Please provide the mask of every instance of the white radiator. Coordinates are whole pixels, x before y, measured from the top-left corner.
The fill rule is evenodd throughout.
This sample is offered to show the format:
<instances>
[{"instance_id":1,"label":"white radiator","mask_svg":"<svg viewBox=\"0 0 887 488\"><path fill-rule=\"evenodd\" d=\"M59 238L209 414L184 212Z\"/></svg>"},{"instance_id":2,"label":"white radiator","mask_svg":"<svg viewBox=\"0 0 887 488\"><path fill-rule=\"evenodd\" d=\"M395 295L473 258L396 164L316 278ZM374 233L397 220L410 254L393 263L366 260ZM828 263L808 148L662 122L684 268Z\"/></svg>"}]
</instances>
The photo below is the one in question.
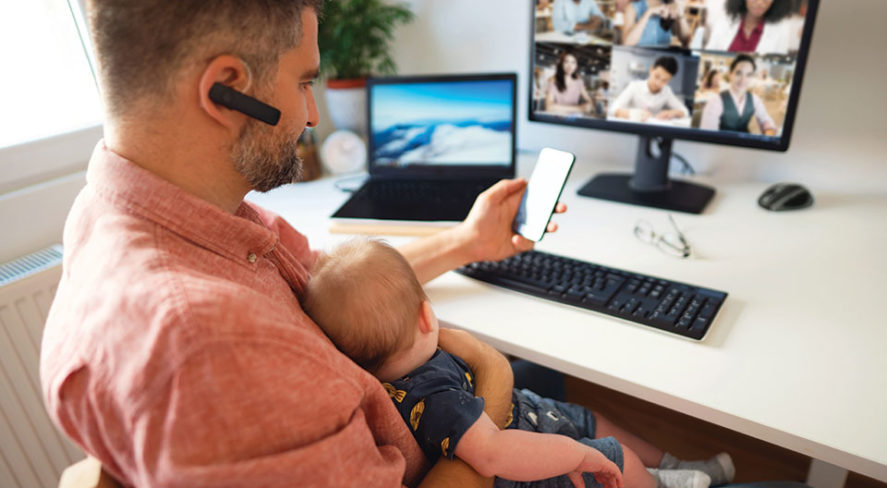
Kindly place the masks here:
<instances>
[{"instance_id":1,"label":"white radiator","mask_svg":"<svg viewBox=\"0 0 887 488\"><path fill-rule=\"evenodd\" d=\"M57 245L7 263L0 265L0 487L53 488L57 486L60 475L66 466L82 459L86 456L58 431L47 415L42 398L39 377L39 351L44 323L61 275L62 248Z\"/></svg>"}]
</instances>

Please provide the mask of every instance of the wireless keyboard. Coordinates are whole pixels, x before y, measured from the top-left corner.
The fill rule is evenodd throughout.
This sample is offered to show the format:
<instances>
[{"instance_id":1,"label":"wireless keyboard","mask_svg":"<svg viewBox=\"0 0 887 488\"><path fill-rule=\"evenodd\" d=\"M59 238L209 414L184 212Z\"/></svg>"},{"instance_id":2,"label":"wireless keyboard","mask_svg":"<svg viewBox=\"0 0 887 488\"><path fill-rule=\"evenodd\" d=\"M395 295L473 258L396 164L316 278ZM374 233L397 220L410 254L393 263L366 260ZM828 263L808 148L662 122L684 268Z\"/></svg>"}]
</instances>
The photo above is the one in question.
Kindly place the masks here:
<instances>
[{"instance_id":1,"label":"wireless keyboard","mask_svg":"<svg viewBox=\"0 0 887 488\"><path fill-rule=\"evenodd\" d=\"M697 340L704 337L728 293L611 268L583 261L537 251L529 251L498 262L477 262L458 269L458 273L492 284L539 297L609 315Z\"/></svg>"}]
</instances>

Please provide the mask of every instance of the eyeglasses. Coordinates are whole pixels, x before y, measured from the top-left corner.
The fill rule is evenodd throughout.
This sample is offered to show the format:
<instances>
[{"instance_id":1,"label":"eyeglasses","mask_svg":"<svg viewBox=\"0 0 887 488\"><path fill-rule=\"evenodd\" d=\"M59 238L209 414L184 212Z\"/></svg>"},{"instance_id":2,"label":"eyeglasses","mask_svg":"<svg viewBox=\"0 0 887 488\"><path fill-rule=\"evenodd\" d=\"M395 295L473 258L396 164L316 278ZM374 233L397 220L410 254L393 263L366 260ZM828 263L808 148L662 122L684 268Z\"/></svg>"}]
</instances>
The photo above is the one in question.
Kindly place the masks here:
<instances>
[{"instance_id":1,"label":"eyeglasses","mask_svg":"<svg viewBox=\"0 0 887 488\"><path fill-rule=\"evenodd\" d=\"M672 256L682 258L688 258L691 254L691 248L684 235L679 229L671 215L667 215L673 228L674 232L661 234L654 231L652 224L644 220L639 220L634 227L634 234L641 241L655 246L661 251Z\"/></svg>"}]
</instances>

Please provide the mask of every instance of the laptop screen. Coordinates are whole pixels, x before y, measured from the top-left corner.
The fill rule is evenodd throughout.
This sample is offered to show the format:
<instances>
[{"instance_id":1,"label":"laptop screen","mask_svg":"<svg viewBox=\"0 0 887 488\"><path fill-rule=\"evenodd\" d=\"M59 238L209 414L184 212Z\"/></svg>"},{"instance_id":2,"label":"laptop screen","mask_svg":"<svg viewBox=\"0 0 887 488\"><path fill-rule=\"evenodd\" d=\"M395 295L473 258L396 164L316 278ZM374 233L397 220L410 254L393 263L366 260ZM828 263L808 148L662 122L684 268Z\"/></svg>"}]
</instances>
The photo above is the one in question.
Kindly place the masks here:
<instances>
[{"instance_id":1,"label":"laptop screen","mask_svg":"<svg viewBox=\"0 0 887 488\"><path fill-rule=\"evenodd\" d=\"M430 170L439 173L445 168L453 170L464 169L499 168L504 172L513 171L515 139L515 75L471 75L465 76L394 78L370 80L368 84L368 105L370 164L371 171Z\"/></svg>"}]
</instances>

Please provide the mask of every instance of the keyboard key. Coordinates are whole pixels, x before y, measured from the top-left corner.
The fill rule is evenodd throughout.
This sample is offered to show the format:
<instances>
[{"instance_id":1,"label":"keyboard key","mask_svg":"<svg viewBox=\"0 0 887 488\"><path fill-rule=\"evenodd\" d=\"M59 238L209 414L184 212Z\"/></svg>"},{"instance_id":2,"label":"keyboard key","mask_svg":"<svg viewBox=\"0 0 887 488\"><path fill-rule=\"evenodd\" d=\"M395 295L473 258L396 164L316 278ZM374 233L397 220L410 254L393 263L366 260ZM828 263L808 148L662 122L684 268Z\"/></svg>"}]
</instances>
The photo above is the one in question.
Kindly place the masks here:
<instances>
[{"instance_id":1,"label":"keyboard key","mask_svg":"<svg viewBox=\"0 0 887 488\"><path fill-rule=\"evenodd\" d=\"M605 295L595 291L586 293L583 302L596 305L602 307L610 297L610 295Z\"/></svg>"},{"instance_id":2,"label":"keyboard key","mask_svg":"<svg viewBox=\"0 0 887 488\"><path fill-rule=\"evenodd\" d=\"M549 291L549 295L559 296L563 295L566 291L567 287L563 285L554 285Z\"/></svg>"},{"instance_id":3,"label":"keyboard key","mask_svg":"<svg viewBox=\"0 0 887 488\"><path fill-rule=\"evenodd\" d=\"M648 318L651 324L661 327L669 328L673 326L674 322L666 319L664 315L658 312L654 311Z\"/></svg>"},{"instance_id":4,"label":"keyboard key","mask_svg":"<svg viewBox=\"0 0 887 488\"><path fill-rule=\"evenodd\" d=\"M699 314L699 318L710 319L713 315L715 310L715 306L709 301L706 305L702 307L702 309Z\"/></svg>"},{"instance_id":5,"label":"keyboard key","mask_svg":"<svg viewBox=\"0 0 887 488\"><path fill-rule=\"evenodd\" d=\"M689 332L697 332L706 330L710 323L708 320L701 318L697 318L692 325Z\"/></svg>"},{"instance_id":6,"label":"keyboard key","mask_svg":"<svg viewBox=\"0 0 887 488\"><path fill-rule=\"evenodd\" d=\"M624 313L632 313L639 304L640 306L640 302L637 298L632 298L622 307L621 311Z\"/></svg>"},{"instance_id":7,"label":"keyboard key","mask_svg":"<svg viewBox=\"0 0 887 488\"><path fill-rule=\"evenodd\" d=\"M564 298L570 300L570 301L581 302L584 297L585 297L585 293L574 289L570 289L564 294Z\"/></svg>"}]
</instances>

